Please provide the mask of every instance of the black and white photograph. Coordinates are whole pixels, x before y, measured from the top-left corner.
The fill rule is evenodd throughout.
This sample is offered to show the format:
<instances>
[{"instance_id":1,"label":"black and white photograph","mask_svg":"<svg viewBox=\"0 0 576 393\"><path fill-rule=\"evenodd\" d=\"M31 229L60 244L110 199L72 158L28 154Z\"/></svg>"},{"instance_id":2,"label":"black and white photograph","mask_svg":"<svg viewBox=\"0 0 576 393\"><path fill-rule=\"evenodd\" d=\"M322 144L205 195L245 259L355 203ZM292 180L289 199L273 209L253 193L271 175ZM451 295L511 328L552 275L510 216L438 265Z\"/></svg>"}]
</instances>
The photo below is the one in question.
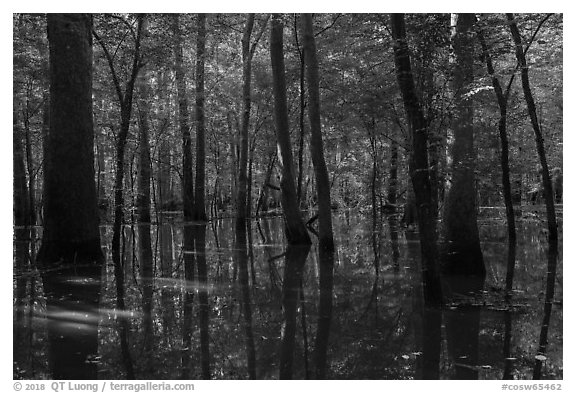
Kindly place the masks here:
<instances>
[{"instance_id":1,"label":"black and white photograph","mask_svg":"<svg viewBox=\"0 0 576 393\"><path fill-rule=\"evenodd\" d=\"M362 380L367 381L492 380L493 391L524 390L526 381L537 390L564 390L563 314L563 13L516 12L512 13L247 13L207 12L103 13L12 13L13 84L12 239L13 390L78 391L211 391L203 380Z\"/></svg>"}]
</instances>

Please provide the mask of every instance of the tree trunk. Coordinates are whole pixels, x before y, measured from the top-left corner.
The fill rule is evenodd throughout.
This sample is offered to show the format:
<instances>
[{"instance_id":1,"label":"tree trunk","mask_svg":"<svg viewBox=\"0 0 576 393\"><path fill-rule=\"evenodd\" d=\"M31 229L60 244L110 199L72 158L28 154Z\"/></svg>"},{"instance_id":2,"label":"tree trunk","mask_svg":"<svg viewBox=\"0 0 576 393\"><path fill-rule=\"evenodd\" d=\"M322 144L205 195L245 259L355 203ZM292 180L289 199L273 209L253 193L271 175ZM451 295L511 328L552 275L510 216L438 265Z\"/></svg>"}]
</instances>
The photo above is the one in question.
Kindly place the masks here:
<instances>
[{"instance_id":1,"label":"tree trunk","mask_svg":"<svg viewBox=\"0 0 576 393\"><path fill-rule=\"evenodd\" d=\"M310 141L310 151L314 168L318 201L319 227L319 245L329 250L334 250L334 245L331 214L330 182L327 168L324 156L324 152L321 128L318 61L313 29L312 14L302 14L303 42L303 48L306 66L306 77L308 85L309 116L311 136Z\"/></svg>"},{"instance_id":2,"label":"tree trunk","mask_svg":"<svg viewBox=\"0 0 576 393\"><path fill-rule=\"evenodd\" d=\"M150 88L148 78L148 71L143 69L139 78L139 98L138 102L139 128L140 133L138 163L137 196L137 210L140 224L149 225L151 221L150 214L150 190L151 168L149 133L149 121L150 107L149 103L150 99ZM149 226L147 226L148 238L149 242L150 238Z\"/></svg>"},{"instance_id":3,"label":"tree trunk","mask_svg":"<svg viewBox=\"0 0 576 393\"><path fill-rule=\"evenodd\" d=\"M182 149L183 153L182 164L182 196L184 221L189 221L193 220L194 203L194 193L192 159L192 147L189 120L188 104L184 71L183 60L182 35L179 23L179 15L174 13L173 30L176 42L174 47L175 55L175 68L179 114L179 124L182 137Z\"/></svg>"},{"instance_id":4,"label":"tree trunk","mask_svg":"<svg viewBox=\"0 0 576 393\"><path fill-rule=\"evenodd\" d=\"M278 140L279 157L282 168L282 176L280 184L282 192L282 204L286 225L286 234L289 244L310 244L311 241L303 221L298 203L294 181L293 158L289 130L284 64L283 41L283 25L280 15L273 15L270 42L270 49L273 79L274 101L274 108L277 142Z\"/></svg>"},{"instance_id":5,"label":"tree trunk","mask_svg":"<svg viewBox=\"0 0 576 393\"><path fill-rule=\"evenodd\" d=\"M166 202L175 199L171 185L171 175L172 155L168 132L170 121L170 96L167 91L168 77L166 72L161 72L158 76L158 102L159 100L158 116L162 132L159 137L158 162L158 183L157 196L161 209L165 209Z\"/></svg>"},{"instance_id":6,"label":"tree trunk","mask_svg":"<svg viewBox=\"0 0 576 393\"><path fill-rule=\"evenodd\" d=\"M482 30L478 30L478 36L482 49L488 72L492 79L492 83L499 107L500 115L498 126L501 145L501 153L500 157L502 172L502 179L503 193L506 210L509 246L516 243L516 234L514 212L510 179L509 156L509 147L507 133L507 113L508 95L504 95L498 78L495 73L490 52L483 36Z\"/></svg>"},{"instance_id":7,"label":"tree trunk","mask_svg":"<svg viewBox=\"0 0 576 393\"><path fill-rule=\"evenodd\" d=\"M193 219L197 221L206 221L205 200L205 163L206 159L205 152L205 124L204 103L205 99L204 86L205 47L206 43L206 14L197 14L197 29L196 71L196 124L197 128L196 159L196 187Z\"/></svg>"},{"instance_id":8,"label":"tree trunk","mask_svg":"<svg viewBox=\"0 0 576 393\"><path fill-rule=\"evenodd\" d=\"M387 196L387 200L389 204L393 206L396 210L398 187L398 143L395 139L396 134L394 134L390 143L390 154L389 175L389 179Z\"/></svg>"},{"instance_id":9,"label":"tree trunk","mask_svg":"<svg viewBox=\"0 0 576 393\"><path fill-rule=\"evenodd\" d=\"M251 69L250 42L251 35L254 23L255 14L249 14L246 23L242 40L242 81L243 79L242 92L243 103L242 112L242 121L239 138L240 142L239 151L239 165L237 194L236 207L237 215L236 226L246 226L247 181L248 143L249 123L250 119L251 99ZM246 230L242 231L236 230L238 234L243 233L245 237Z\"/></svg>"},{"instance_id":10,"label":"tree trunk","mask_svg":"<svg viewBox=\"0 0 576 393\"><path fill-rule=\"evenodd\" d=\"M469 95L474 76L473 69L473 43L472 30L475 19L474 14L454 14L452 42L455 54L453 85L455 106L453 120L454 140L452 148L452 185L449 191L444 209L443 225L444 229L443 268L447 274L470 275L482 275L486 273L481 250L477 222L475 176L474 172L476 156L473 144L474 129L473 120L473 104L472 99Z\"/></svg>"},{"instance_id":11,"label":"tree trunk","mask_svg":"<svg viewBox=\"0 0 576 393\"><path fill-rule=\"evenodd\" d=\"M50 130L47 142L48 158L45 162L44 177L45 198L44 215L44 230L42 244L37 260L47 263L52 263L62 259L68 262L77 261L96 261L102 258L98 220L98 214L95 181L93 141L94 137L92 113L92 21L91 16L84 14L48 14L48 35L50 47Z\"/></svg>"},{"instance_id":12,"label":"tree trunk","mask_svg":"<svg viewBox=\"0 0 576 393\"><path fill-rule=\"evenodd\" d=\"M28 176L28 199L29 197L28 207L30 218L30 225L36 225L35 200L35 181L34 166L34 155L31 140L29 121L27 112L27 118L25 121L25 141L26 163L26 168Z\"/></svg>"},{"instance_id":13,"label":"tree trunk","mask_svg":"<svg viewBox=\"0 0 576 393\"><path fill-rule=\"evenodd\" d=\"M303 166L304 162L304 155L305 119L304 113L305 111L305 60L304 55L300 49L298 38L297 15L294 16L294 34L300 62L299 83L300 81L299 90L300 105L299 108L299 126L300 128L298 144L298 169L297 192L298 201L302 206L302 187L304 170Z\"/></svg>"},{"instance_id":14,"label":"tree trunk","mask_svg":"<svg viewBox=\"0 0 576 393\"><path fill-rule=\"evenodd\" d=\"M151 220L150 208L151 200L150 196L151 174L151 167L149 133L150 100L151 94L150 89L148 68L143 68L138 78L139 96L138 104L139 126L139 145L138 160L137 197L136 206L138 214L138 225L137 229L139 244L140 275L143 282L143 306L144 318L145 350L147 356L151 356L153 328L151 319L153 286L151 281L153 277L153 259L152 255L150 226ZM144 37L148 35L145 21L142 29Z\"/></svg>"},{"instance_id":15,"label":"tree trunk","mask_svg":"<svg viewBox=\"0 0 576 393\"><path fill-rule=\"evenodd\" d=\"M26 173L24 161L24 153L21 138L20 131L18 127L18 118L17 111L14 111L13 118L13 189L13 205L14 225L18 227L31 225L28 202L29 204L26 178Z\"/></svg>"},{"instance_id":16,"label":"tree trunk","mask_svg":"<svg viewBox=\"0 0 576 393\"><path fill-rule=\"evenodd\" d=\"M542 178L547 215L549 236L549 241L557 245L558 239L558 232L555 213L553 190L548 166L546 156L543 138L537 116L536 107L529 83L528 67L525 56L521 36L513 14L507 13L507 17L516 49L516 56L521 68L521 77L523 90L532 126L534 131L537 149L542 171Z\"/></svg>"},{"instance_id":17,"label":"tree trunk","mask_svg":"<svg viewBox=\"0 0 576 393\"><path fill-rule=\"evenodd\" d=\"M412 147L409 168L416 200L421 249L422 253L422 270L425 304L430 305L438 305L442 303L442 293L439 276L436 225L431 204L432 199L431 194L427 148L428 133L420 102L416 94L411 68L409 51L406 39L406 32L403 14L391 14L391 20L392 34L395 41L394 46L394 53L397 77L411 133Z\"/></svg>"}]
</instances>

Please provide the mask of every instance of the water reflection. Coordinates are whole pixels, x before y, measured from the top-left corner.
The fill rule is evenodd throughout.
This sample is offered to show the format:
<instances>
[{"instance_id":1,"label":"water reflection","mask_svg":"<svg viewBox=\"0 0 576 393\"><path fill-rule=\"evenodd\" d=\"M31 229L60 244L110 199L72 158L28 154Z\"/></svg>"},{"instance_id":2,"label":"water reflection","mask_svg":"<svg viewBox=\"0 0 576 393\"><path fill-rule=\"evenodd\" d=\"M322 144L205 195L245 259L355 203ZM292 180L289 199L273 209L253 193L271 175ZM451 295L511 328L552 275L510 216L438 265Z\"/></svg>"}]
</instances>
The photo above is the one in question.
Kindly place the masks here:
<instances>
[{"instance_id":1,"label":"water reflection","mask_svg":"<svg viewBox=\"0 0 576 393\"><path fill-rule=\"evenodd\" d=\"M332 298L333 294L333 280L334 258L334 253L319 246L319 284L320 288L318 312L317 327L317 331L315 343L315 351L314 355L316 364L316 379L325 379L327 375L327 370L328 364L327 353L329 341L331 320L332 320L333 304Z\"/></svg>"},{"instance_id":2,"label":"water reflection","mask_svg":"<svg viewBox=\"0 0 576 393\"><path fill-rule=\"evenodd\" d=\"M557 266L558 252L556 244L550 244L548 251L547 277L546 284L546 289L544 305L544 314L541 328L537 354L535 358L536 362L534 368L533 379L537 380L541 379L543 364L547 358L546 353L548 345L548 334L551 317L555 288Z\"/></svg>"},{"instance_id":3,"label":"water reflection","mask_svg":"<svg viewBox=\"0 0 576 393\"><path fill-rule=\"evenodd\" d=\"M446 329L448 351L453 362L455 373L453 379L478 379L479 363L479 337L481 308L477 301L484 288L484 276L461 276L457 275L444 277L445 289L445 295L449 300L449 305L444 314Z\"/></svg>"},{"instance_id":4,"label":"water reflection","mask_svg":"<svg viewBox=\"0 0 576 393\"><path fill-rule=\"evenodd\" d=\"M31 262L34 247L29 243L30 234L14 235L14 375L18 378L89 378L122 379L127 376L119 327L124 320L131 334L124 347L133 355L134 376L155 379L201 378L232 379L254 378L413 379L479 378L562 378L561 308L561 255L547 260L545 237L538 235L538 225L520 227L517 247L506 256L505 227L482 227L483 253L490 271L484 282L446 277L444 284L450 299L446 309L424 307L418 233L408 232L384 218L376 234L370 221L351 214L335 221L337 254L325 253L314 245L308 250L285 248L282 221L273 217L253 222L252 262L248 242L237 242L234 221L222 220L209 223L210 228L170 223L149 226L150 244L146 241L146 231L135 226L135 240L126 230L124 285L125 310L117 307L116 279L111 262L104 271L75 270L37 275ZM509 278L511 260L517 262L512 282ZM110 231L103 231L103 244L106 250ZM75 354L64 356L68 348L74 348Z\"/></svg>"},{"instance_id":5,"label":"water reflection","mask_svg":"<svg viewBox=\"0 0 576 393\"><path fill-rule=\"evenodd\" d=\"M280 362L279 379L292 379L293 373L293 365L295 345L295 337L297 326L297 312L302 284L302 278L304 266L310 249L309 246L300 247L296 246L288 246L285 253L285 261L282 291L282 297L283 319L281 337Z\"/></svg>"},{"instance_id":6,"label":"water reflection","mask_svg":"<svg viewBox=\"0 0 576 393\"><path fill-rule=\"evenodd\" d=\"M98 332L100 288L102 267L87 265L49 271L43 274L42 278L46 300L46 314L49 345L49 354L48 358L51 378L56 379L97 379Z\"/></svg>"}]
</instances>

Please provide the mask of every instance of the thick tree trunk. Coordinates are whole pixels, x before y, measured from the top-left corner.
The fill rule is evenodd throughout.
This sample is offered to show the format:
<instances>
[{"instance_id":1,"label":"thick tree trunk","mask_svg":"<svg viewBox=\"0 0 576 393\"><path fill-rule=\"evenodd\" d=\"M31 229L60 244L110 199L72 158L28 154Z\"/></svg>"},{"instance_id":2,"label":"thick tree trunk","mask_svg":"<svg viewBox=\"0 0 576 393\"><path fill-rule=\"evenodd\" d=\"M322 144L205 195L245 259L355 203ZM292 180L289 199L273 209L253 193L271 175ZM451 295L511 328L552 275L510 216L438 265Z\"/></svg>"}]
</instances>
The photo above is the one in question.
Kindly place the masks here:
<instances>
[{"instance_id":1,"label":"thick tree trunk","mask_svg":"<svg viewBox=\"0 0 576 393\"><path fill-rule=\"evenodd\" d=\"M196 186L193 219L197 221L206 221L205 200L205 163L206 159L205 150L205 121L204 104L205 100L204 85L204 80L206 33L206 14L197 14L197 39L196 62L196 126L197 130L196 149Z\"/></svg>"},{"instance_id":2,"label":"thick tree trunk","mask_svg":"<svg viewBox=\"0 0 576 393\"><path fill-rule=\"evenodd\" d=\"M286 234L289 244L310 244L311 241L303 221L298 203L294 180L293 157L290 139L284 67L283 38L283 24L279 15L273 15L270 42L270 49L273 79L275 120L280 162L282 167L282 176L280 185L282 192L282 204L286 225Z\"/></svg>"},{"instance_id":3,"label":"thick tree trunk","mask_svg":"<svg viewBox=\"0 0 576 393\"><path fill-rule=\"evenodd\" d=\"M453 26L452 43L455 54L453 85L455 105L453 122L454 138L452 149L452 185L449 191L444 210L443 224L444 228L443 269L447 274L482 275L486 272L482 255L477 224L477 217L475 179L475 166L476 156L473 144L474 135L473 114L473 104L472 99L469 95L474 76L473 69L473 41L472 30L475 19L474 14L458 14L453 16Z\"/></svg>"},{"instance_id":4,"label":"thick tree trunk","mask_svg":"<svg viewBox=\"0 0 576 393\"><path fill-rule=\"evenodd\" d=\"M303 45L306 67L306 77L308 85L309 117L311 134L310 145L311 156L314 168L318 201L319 227L319 245L329 250L334 250L334 245L331 214L330 182L327 168L324 156L324 152L321 128L320 109L319 79L318 62L313 29L312 14L302 14L303 41Z\"/></svg>"},{"instance_id":5,"label":"thick tree trunk","mask_svg":"<svg viewBox=\"0 0 576 393\"><path fill-rule=\"evenodd\" d=\"M394 41L394 52L397 77L411 133L412 147L409 168L416 200L421 249L422 253L422 270L425 301L427 305L438 305L442 303L442 293L439 275L436 224L431 204L432 199L431 194L427 148L428 133L420 102L416 94L411 68L409 51L406 39L406 32L403 14L391 14L391 24Z\"/></svg>"},{"instance_id":6,"label":"thick tree trunk","mask_svg":"<svg viewBox=\"0 0 576 393\"><path fill-rule=\"evenodd\" d=\"M182 34L180 30L179 19L179 14L173 15L173 30L176 42L174 47L175 55L175 68L179 114L179 125L182 138L182 149L183 153L182 164L182 196L184 221L189 221L193 220L194 203L194 194L192 158L192 150L191 136L189 124L189 115L183 61Z\"/></svg>"},{"instance_id":7,"label":"thick tree trunk","mask_svg":"<svg viewBox=\"0 0 576 393\"><path fill-rule=\"evenodd\" d=\"M92 29L91 16L84 14L48 14L48 34L50 46L50 130L47 142L48 158L45 162L44 175L45 200L44 213L44 230L42 244L37 260L47 263L52 263L62 259L66 261L94 261L102 259L98 221L98 214L95 181L93 141L94 137L92 113Z\"/></svg>"},{"instance_id":8,"label":"thick tree trunk","mask_svg":"<svg viewBox=\"0 0 576 393\"><path fill-rule=\"evenodd\" d=\"M549 236L549 242L557 244L558 240L558 231L555 213L553 189L548 166L542 133L540 127L537 116L536 107L529 82L528 67L525 56L521 36L513 14L508 13L507 17L516 49L516 56L521 68L521 75L522 85L526 102L531 123L534 131L537 149L542 171L542 178L547 215Z\"/></svg>"}]
</instances>

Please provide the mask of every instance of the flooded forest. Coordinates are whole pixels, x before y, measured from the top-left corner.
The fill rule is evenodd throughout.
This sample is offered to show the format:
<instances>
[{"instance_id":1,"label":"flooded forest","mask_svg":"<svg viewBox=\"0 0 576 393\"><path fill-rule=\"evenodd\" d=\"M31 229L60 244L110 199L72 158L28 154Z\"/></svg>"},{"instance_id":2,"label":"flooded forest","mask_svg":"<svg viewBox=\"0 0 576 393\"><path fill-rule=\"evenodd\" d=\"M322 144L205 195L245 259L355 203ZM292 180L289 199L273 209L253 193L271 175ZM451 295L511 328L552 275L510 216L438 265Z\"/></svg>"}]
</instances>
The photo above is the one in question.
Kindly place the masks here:
<instances>
[{"instance_id":1,"label":"flooded forest","mask_svg":"<svg viewBox=\"0 0 576 393\"><path fill-rule=\"evenodd\" d=\"M563 14L13 14L13 379L195 380L200 379L359 379L379 380L440 379L563 380L563 181Z\"/></svg>"}]
</instances>

